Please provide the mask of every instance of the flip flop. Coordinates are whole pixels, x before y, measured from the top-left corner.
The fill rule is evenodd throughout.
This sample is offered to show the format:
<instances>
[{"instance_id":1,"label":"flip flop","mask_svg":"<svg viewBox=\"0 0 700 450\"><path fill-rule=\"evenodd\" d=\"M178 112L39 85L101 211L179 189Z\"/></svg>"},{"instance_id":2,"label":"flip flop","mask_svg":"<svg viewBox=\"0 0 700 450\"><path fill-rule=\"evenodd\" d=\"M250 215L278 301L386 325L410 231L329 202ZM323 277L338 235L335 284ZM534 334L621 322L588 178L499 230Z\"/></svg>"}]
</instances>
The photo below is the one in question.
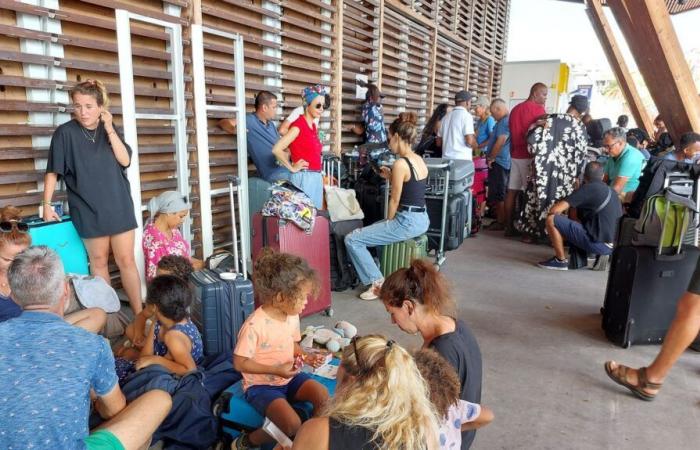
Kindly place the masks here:
<instances>
[{"instance_id":1,"label":"flip flop","mask_svg":"<svg viewBox=\"0 0 700 450\"><path fill-rule=\"evenodd\" d=\"M638 369L638 384L632 384L627 381L627 372L632 369L624 365L616 364L615 369L612 366L613 361L607 361L605 364L605 370L607 375L616 383L630 390L634 395L643 400L648 401L654 400L657 394L650 394L644 391L646 389L653 389L657 390L662 387L662 383L653 383L648 380L645 367Z\"/></svg>"}]
</instances>

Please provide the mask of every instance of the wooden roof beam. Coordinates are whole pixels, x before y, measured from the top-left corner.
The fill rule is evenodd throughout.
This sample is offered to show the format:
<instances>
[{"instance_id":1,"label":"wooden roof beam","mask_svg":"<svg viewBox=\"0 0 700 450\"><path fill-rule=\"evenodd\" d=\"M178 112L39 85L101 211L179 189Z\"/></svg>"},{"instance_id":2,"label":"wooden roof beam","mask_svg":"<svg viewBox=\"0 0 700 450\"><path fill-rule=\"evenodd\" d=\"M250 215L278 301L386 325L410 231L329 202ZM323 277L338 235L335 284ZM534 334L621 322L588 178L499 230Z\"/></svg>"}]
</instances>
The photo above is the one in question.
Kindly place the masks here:
<instances>
[{"instance_id":1,"label":"wooden roof beam","mask_svg":"<svg viewBox=\"0 0 700 450\"><path fill-rule=\"evenodd\" d=\"M663 0L607 0L609 5L628 43L634 57L660 113L673 139L677 144L681 134L692 130L700 131L700 102L698 92Z\"/></svg>"},{"instance_id":2,"label":"wooden roof beam","mask_svg":"<svg viewBox=\"0 0 700 450\"><path fill-rule=\"evenodd\" d=\"M596 34L602 46L608 61L613 71L637 125L639 127L645 130L651 135L653 134L653 124L648 112L644 107L642 100L626 63L608 22L603 10L601 0L587 0L587 13Z\"/></svg>"}]
</instances>

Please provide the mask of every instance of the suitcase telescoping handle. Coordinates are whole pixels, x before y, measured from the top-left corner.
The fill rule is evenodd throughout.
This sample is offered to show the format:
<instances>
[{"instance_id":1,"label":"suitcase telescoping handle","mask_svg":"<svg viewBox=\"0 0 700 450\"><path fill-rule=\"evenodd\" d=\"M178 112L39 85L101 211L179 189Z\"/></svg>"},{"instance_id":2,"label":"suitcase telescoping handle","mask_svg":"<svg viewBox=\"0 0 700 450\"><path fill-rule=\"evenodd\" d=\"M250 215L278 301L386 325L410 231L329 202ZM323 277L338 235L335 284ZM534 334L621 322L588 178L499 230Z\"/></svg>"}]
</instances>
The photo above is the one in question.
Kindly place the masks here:
<instances>
[{"instance_id":1,"label":"suitcase telescoping handle","mask_svg":"<svg viewBox=\"0 0 700 450\"><path fill-rule=\"evenodd\" d=\"M235 203L234 195L238 195L240 200L240 177L233 175L228 175L227 179L229 187L229 195L231 215L232 239L232 251L234 258L234 262L235 272L242 275L244 279L247 279L247 263L245 259L240 260L237 226L236 224ZM242 262L242 272L240 265Z\"/></svg>"},{"instance_id":2,"label":"suitcase telescoping handle","mask_svg":"<svg viewBox=\"0 0 700 450\"><path fill-rule=\"evenodd\" d=\"M443 200L441 222L440 239L439 248L436 257L436 261L438 266L443 264L445 257L444 245L447 220L447 216L449 196L450 186L449 188L450 176L450 172L454 164L454 160L443 160L442 162L434 164L426 164L429 170L444 170L444 185Z\"/></svg>"},{"instance_id":3,"label":"suitcase telescoping handle","mask_svg":"<svg viewBox=\"0 0 700 450\"><path fill-rule=\"evenodd\" d=\"M328 177L328 182L330 186L334 185L333 181L334 177L338 186L340 186L341 168L341 159L336 156L332 154L323 154L323 170L324 174Z\"/></svg>"}]
</instances>

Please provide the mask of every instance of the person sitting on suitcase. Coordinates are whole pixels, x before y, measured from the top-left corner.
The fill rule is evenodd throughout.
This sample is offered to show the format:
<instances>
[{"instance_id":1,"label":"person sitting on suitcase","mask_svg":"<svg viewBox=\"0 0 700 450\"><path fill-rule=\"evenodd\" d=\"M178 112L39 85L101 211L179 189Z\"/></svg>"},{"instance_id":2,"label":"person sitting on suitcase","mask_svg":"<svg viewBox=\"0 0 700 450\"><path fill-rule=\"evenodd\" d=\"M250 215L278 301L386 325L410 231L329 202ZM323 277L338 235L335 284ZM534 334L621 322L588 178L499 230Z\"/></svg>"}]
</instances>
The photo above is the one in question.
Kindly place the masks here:
<instances>
[{"instance_id":1,"label":"person sitting on suitcase","mask_svg":"<svg viewBox=\"0 0 700 450\"><path fill-rule=\"evenodd\" d=\"M170 411L172 403L169 393L153 389L127 404L124 394L119 387L109 343L102 337L68 324L63 315L68 303L68 288L59 254L44 246L35 246L27 249L13 257L8 276L14 299L23 310L20 316L0 323L0 409L2 416L0 423L0 447L7 449L117 449L134 450L147 447L153 433ZM88 426L91 408L107 421L91 431Z\"/></svg>"},{"instance_id":2,"label":"person sitting on suitcase","mask_svg":"<svg viewBox=\"0 0 700 450\"><path fill-rule=\"evenodd\" d=\"M261 305L244 323L239 333L233 360L235 369L242 373L245 398L261 415L268 418L289 437L294 437L301 424L301 420L289 403L297 401L312 401L316 415L329 398L328 390L301 370L300 358L315 366L320 366L323 357L305 355L299 344L301 340L299 315L307 303L307 299L318 287L317 276L304 260L294 255L274 252L266 247L256 261L253 273L254 288ZM259 429L249 433L244 433L233 442L231 449L245 449L258 447L273 440L264 430Z\"/></svg>"},{"instance_id":3,"label":"person sitting on suitcase","mask_svg":"<svg viewBox=\"0 0 700 450\"><path fill-rule=\"evenodd\" d=\"M6 206L0 210L0 322L20 316L22 312L20 305L13 300L8 275L10 265L19 253L30 247L32 241L27 225L21 221L20 209L12 206ZM64 321L93 333L99 333L103 328L107 319L106 313L101 308L89 308L63 315Z\"/></svg>"},{"instance_id":4,"label":"person sitting on suitcase","mask_svg":"<svg viewBox=\"0 0 700 450\"><path fill-rule=\"evenodd\" d=\"M382 176L391 181L391 194L386 220L355 230L346 236L345 242L349 257L354 266L362 284L370 287L359 296L364 300L372 300L376 299L384 279L380 270L369 252L368 247L387 245L420 236L428 230L429 220L426 210L425 193L428 169L423 159L412 150L412 144L417 134L417 117L415 113L404 112L389 126L389 149L398 156L391 169L382 167Z\"/></svg>"},{"instance_id":5,"label":"person sitting on suitcase","mask_svg":"<svg viewBox=\"0 0 700 450\"><path fill-rule=\"evenodd\" d=\"M538 263L539 267L546 269L561 270L568 270L568 262L564 248L564 240L572 246L588 254L599 255L611 255L613 248L613 244L618 220L622 215L622 205L617 195L603 181L605 171L599 162L591 162L586 165L584 173L584 184L567 198L556 203L552 206L546 219L546 229L555 252L555 256L548 260ZM564 214L571 208L576 208L580 223L569 218Z\"/></svg>"},{"instance_id":6,"label":"person sitting on suitcase","mask_svg":"<svg viewBox=\"0 0 700 450\"><path fill-rule=\"evenodd\" d=\"M117 373L121 382L130 374L137 370L156 364L160 365L177 375L183 375L195 369L203 358L203 344L201 335L189 316L189 309L193 301L194 294L188 282L174 275L163 275L154 278L148 286L146 304L153 313L154 319L151 323L142 349L138 352L133 349L126 349L116 361Z\"/></svg>"},{"instance_id":7,"label":"person sitting on suitcase","mask_svg":"<svg viewBox=\"0 0 700 450\"><path fill-rule=\"evenodd\" d=\"M194 267L201 269L204 265L202 261L190 256L190 245L183 237L179 228L189 213L190 207L186 197L175 191L166 191L150 199L148 203L150 218L144 229L142 244L145 260L146 279L149 283L156 275L158 264L161 258L167 255L178 255L186 258L191 261Z\"/></svg>"}]
</instances>

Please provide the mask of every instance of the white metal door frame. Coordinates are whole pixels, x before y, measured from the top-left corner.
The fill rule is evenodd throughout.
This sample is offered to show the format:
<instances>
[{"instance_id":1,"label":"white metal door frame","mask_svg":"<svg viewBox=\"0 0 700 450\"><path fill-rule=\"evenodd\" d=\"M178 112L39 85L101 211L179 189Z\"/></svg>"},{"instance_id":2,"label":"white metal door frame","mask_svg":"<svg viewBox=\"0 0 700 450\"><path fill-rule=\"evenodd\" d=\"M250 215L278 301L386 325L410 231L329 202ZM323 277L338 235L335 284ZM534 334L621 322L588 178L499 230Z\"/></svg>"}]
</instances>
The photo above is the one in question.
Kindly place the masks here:
<instances>
[{"instance_id":1,"label":"white metal door frame","mask_svg":"<svg viewBox=\"0 0 700 450\"><path fill-rule=\"evenodd\" d=\"M143 233L141 184L139 166L138 138L136 120L168 120L174 122L178 192L185 196L189 196L189 178L186 125L182 31L180 24L160 20L133 13L122 9L115 10L120 78L123 129L125 141L131 146L133 152L130 165L127 172L137 223L134 250L137 265L142 281L142 292L145 287L145 264L141 244ZM164 27L170 36L170 47L173 100L173 114L164 114L136 113L130 21L131 20ZM185 239L191 243L191 219L186 219L182 226L182 233Z\"/></svg>"},{"instance_id":2,"label":"white metal door frame","mask_svg":"<svg viewBox=\"0 0 700 450\"><path fill-rule=\"evenodd\" d=\"M249 203L247 193L248 180L247 143L244 60L244 40L241 35L227 32L196 24L191 24L191 34L194 98L197 142L200 213L203 255L205 259L214 251L212 223L211 196L226 192L228 188L211 190L209 160L208 113L214 111L231 113L235 115L237 136L237 164L239 181L239 212L241 260L243 264L242 273L247 274L247 265L251 258L250 243ZM228 39L233 42L234 57L234 83L236 94L235 106L209 105L206 98L206 78L204 60L204 34L209 34ZM235 226L234 220L235 212L231 210L232 216L232 226ZM235 251L236 242L232 243Z\"/></svg>"}]
</instances>

